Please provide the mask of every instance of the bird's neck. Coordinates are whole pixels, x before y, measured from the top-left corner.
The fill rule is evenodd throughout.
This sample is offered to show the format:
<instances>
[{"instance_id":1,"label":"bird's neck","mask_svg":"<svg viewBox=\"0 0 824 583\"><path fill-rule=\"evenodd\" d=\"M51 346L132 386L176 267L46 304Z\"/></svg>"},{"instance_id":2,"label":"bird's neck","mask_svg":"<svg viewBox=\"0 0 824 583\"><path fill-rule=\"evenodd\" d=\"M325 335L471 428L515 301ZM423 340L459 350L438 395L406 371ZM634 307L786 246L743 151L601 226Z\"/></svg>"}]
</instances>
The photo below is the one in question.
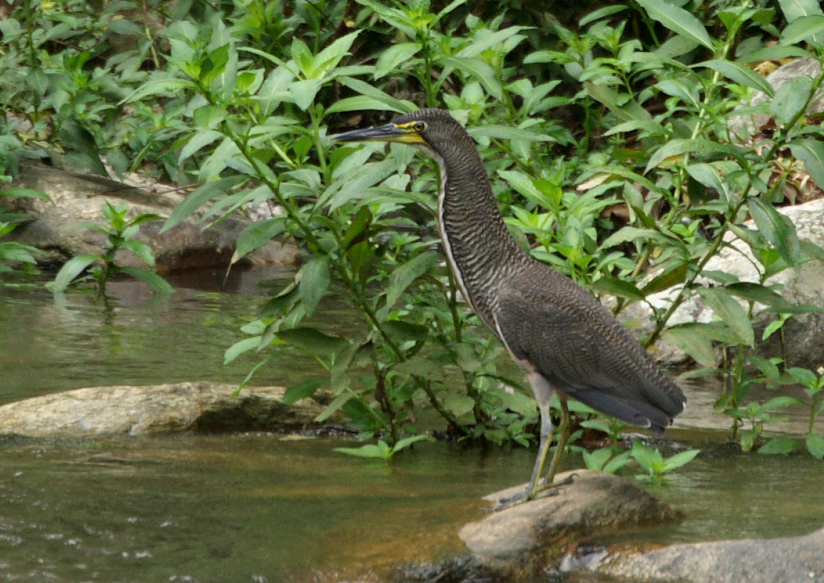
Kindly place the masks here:
<instances>
[{"instance_id":1,"label":"bird's neck","mask_svg":"<svg viewBox=\"0 0 824 583\"><path fill-rule=\"evenodd\" d=\"M487 172L474 146L469 155L457 157L439 159L442 175L438 208L441 236L450 265L463 294L477 315L494 331L495 326L491 316L500 282L506 281L506 273L525 260L526 256L506 226L493 193Z\"/></svg>"}]
</instances>

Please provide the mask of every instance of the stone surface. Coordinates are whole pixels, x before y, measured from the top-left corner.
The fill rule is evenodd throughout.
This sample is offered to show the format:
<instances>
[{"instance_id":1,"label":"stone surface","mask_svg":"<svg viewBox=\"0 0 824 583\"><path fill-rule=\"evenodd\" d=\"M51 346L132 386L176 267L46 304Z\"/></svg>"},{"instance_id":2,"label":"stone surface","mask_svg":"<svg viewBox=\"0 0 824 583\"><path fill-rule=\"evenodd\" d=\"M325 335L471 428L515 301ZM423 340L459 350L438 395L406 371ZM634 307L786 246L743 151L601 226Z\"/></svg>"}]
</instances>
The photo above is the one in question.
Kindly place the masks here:
<instances>
[{"instance_id":1,"label":"stone surface","mask_svg":"<svg viewBox=\"0 0 824 583\"><path fill-rule=\"evenodd\" d=\"M675 519L677 514L671 506L660 501L632 481L617 476L589 470L578 470L559 474L555 479L560 482L573 475L572 484L561 487L557 495L536 499L490 514L483 520L465 525L458 534L473 554L484 564L512 577L529 577L549 567L553 569L568 544L587 536L643 524L657 524ZM524 491L526 484L485 497L494 503Z\"/></svg>"},{"instance_id":2,"label":"stone surface","mask_svg":"<svg viewBox=\"0 0 824 583\"><path fill-rule=\"evenodd\" d=\"M19 435L38 438L74 438L119 434L138 435L193 430L205 431L292 430L316 426L314 419L324 408L324 404L306 398L292 405L283 404L284 387L246 387L236 398L232 396L238 386L206 382L183 382L174 384L150 386L123 386L84 388L22 400L0 407L0 435ZM334 416L326 422L331 425L341 420Z\"/></svg>"},{"instance_id":3,"label":"stone surface","mask_svg":"<svg viewBox=\"0 0 824 583\"><path fill-rule=\"evenodd\" d=\"M613 555L599 564L593 564L592 570L615 577L628 578L634 580L687 583L824 583L824 528L807 536L764 540L752 539L673 545L646 553Z\"/></svg>"},{"instance_id":4,"label":"stone surface","mask_svg":"<svg viewBox=\"0 0 824 583\"><path fill-rule=\"evenodd\" d=\"M100 252L105 239L104 235L86 228L86 224L106 224L102 209L105 201L115 205L127 203L132 216L142 213L154 213L166 218L185 197L174 191L151 190L127 185L104 177L70 172L39 164L22 165L14 186L36 189L47 193L53 202L27 198L4 201L5 205L34 216L36 220L20 225L7 238L45 250L47 255L37 259L43 264L61 264L75 255ZM214 266L228 267L239 234L251 223L247 219L232 216L205 230L201 229L195 217L191 217L172 229L160 234L164 221L151 221L142 225L137 239L147 243L154 251L158 271L163 272ZM240 263L258 265L298 265L301 254L296 247L273 241L245 257ZM119 265L125 267L145 267L144 263L132 253L122 252L115 258Z\"/></svg>"},{"instance_id":5,"label":"stone surface","mask_svg":"<svg viewBox=\"0 0 824 583\"><path fill-rule=\"evenodd\" d=\"M784 328L789 365L815 369L824 364L824 343L820 342L824 334L824 314L802 314L791 317ZM804 264L799 273L789 268L768 279L766 284L783 286L782 297L794 304L806 304L824 307L824 262L813 260ZM721 249L706 265L705 270L719 271L734 275L744 282L758 282L758 274L753 264L754 260L748 245L729 232L726 238L730 245ZM777 209L795 224L799 238L824 246L824 198L799 205ZM676 309L669 321L669 325L694 322L712 322L717 318L711 308L698 296L693 296ZM780 356L779 336L775 335L766 343L760 342L764 328L775 318L774 313L763 311L764 306L756 304L756 313L761 312L754 322L757 356ZM636 302L623 311L623 319L642 323L642 327L649 333L653 328L651 308L646 303ZM654 355L658 361L667 364L676 364L687 360L686 354L669 344L660 342ZM667 308L681 286L648 296L649 302L657 308ZM698 282L708 286L714 283L705 278L698 278ZM748 223L749 228L755 228L754 224Z\"/></svg>"}]
</instances>

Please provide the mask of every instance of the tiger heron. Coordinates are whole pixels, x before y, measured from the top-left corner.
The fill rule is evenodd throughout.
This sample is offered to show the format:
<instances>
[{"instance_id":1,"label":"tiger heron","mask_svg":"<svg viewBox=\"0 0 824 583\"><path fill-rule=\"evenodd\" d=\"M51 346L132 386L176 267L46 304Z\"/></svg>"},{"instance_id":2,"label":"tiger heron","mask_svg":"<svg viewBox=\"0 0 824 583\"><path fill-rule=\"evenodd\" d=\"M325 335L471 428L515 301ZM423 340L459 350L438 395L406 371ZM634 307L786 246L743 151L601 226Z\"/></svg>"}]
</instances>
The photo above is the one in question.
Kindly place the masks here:
<instances>
[{"instance_id":1,"label":"tiger heron","mask_svg":"<svg viewBox=\"0 0 824 583\"><path fill-rule=\"evenodd\" d=\"M566 399L571 397L602 413L651 430L658 437L685 408L686 399L676 384L660 371L654 361L622 325L582 287L525 252L509 232L494 198L488 175L472 138L448 112L437 109L423 109L402 116L385 125L331 136L334 142L380 141L407 144L428 152L439 164L441 178L437 217L443 248L463 296L478 317L504 345L513 359L525 372L539 406L541 422L539 451L525 496L528 500L552 484L572 427ZM558 443L543 486L541 481L553 431L549 408L552 390L559 396L561 412Z\"/></svg>"}]
</instances>

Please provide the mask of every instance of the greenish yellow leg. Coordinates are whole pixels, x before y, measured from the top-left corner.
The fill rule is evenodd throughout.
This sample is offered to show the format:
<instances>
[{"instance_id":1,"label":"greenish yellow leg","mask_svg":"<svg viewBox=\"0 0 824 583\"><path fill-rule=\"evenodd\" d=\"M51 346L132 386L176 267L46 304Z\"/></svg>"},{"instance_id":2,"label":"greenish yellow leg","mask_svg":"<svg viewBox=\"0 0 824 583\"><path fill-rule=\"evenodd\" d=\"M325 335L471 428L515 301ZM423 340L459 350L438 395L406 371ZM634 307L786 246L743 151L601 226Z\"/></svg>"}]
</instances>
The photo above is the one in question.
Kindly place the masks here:
<instances>
[{"instance_id":1,"label":"greenish yellow leg","mask_svg":"<svg viewBox=\"0 0 824 583\"><path fill-rule=\"evenodd\" d=\"M546 488L551 486L558 469L569 437L571 432L571 419L565 398L560 397L561 413L561 419L559 427L559 438L557 446L551 462L549 472L544 483Z\"/></svg>"}]
</instances>

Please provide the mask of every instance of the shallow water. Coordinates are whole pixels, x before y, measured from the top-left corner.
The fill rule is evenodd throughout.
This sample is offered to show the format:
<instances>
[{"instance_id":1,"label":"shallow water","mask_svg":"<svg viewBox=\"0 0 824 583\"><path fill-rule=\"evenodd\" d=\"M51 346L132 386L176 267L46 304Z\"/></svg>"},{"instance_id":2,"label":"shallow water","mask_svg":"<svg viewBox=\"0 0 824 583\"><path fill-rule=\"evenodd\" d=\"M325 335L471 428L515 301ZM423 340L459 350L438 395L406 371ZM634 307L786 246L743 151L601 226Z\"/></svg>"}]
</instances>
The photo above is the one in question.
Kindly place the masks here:
<instances>
[{"instance_id":1,"label":"shallow water","mask_svg":"<svg viewBox=\"0 0 824 583\"><path fill-rule=\"evenodd\" d=\"M0 580L127 582L159 581L284 583L380 580L393 565L436 561L466 552L456 534L462 523L483 518L480 496L527 480L535 450L465 449L453 443L421 443L390 465L344 456L332 448L352 443L327 438L301 439L269 434L207 436L202 435L61 442L0 439ZM214 286L223 274L202 273L175 281L181 290L167 300L155 300L139 286L116 282L107 305L90 295L71 293L57 300L39 286L0 287L0 403L61 390L104 384L149 384L200 379L238 383L256 361L251 358L223 367L223 350L244 336L239 327L254 317L261 300L260 273L232 275L227 294ZM686 387L691 407L668 437L679 447L701 447L705 453L674 475L671 485L653 491L685 512L678 524L599 539L593 542L669 542L802 535L824 526L824 464L805 455L773 457L743 454L722 443L723 434L694 429L729 423L710 410L719 387L706 383ZM256 384L289 384L318 373L310 360L288 353L256 376ZM324 307L325 325L335 328L359 325L331 302ZM803 430L804 417L797 411L787 428ZM567 468L583 466L580 457L569 456Z\"/></svg>"}]
</instances>

